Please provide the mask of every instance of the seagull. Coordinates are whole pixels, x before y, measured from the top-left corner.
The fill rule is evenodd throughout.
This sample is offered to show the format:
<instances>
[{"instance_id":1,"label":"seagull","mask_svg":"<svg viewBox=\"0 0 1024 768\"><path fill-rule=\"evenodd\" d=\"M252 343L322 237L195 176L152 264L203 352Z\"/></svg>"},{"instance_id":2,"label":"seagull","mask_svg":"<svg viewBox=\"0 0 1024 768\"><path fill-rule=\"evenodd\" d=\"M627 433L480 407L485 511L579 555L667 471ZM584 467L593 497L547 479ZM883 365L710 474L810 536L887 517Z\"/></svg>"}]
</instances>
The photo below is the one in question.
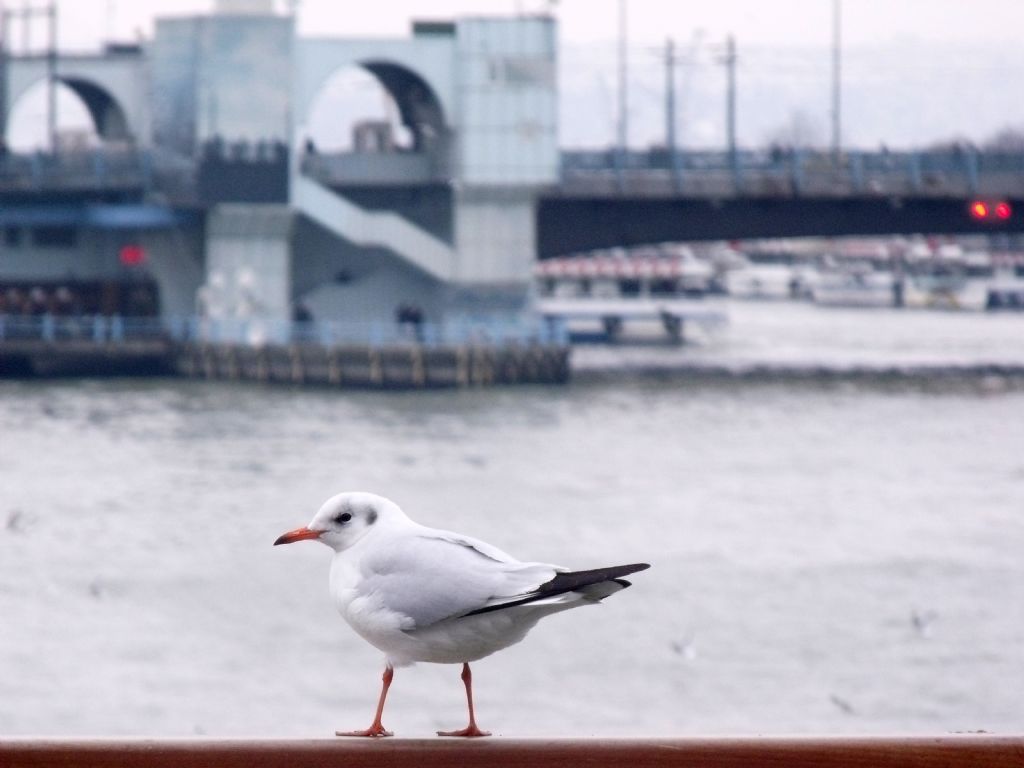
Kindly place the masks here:
<instances>
[{"instance_id":1,"label":"seagull","mask_svg":"<svg viewBox=\"0 0 1024 768\"><path fill-rule=\"evenodd\" d=\"M419 662L461 664L470 723L459 731L437 731L440 736L478 737L491 735L478 727L474 712L470 663L521 641L541 618L570 608L594 604L631 584L621 577L650 567L643 563L572 572L551 564L519 561L494 546L468 536L424 526L412 521L394 501L366 492L344 492L327 499L308 525L280 535L274 546L315 539L335 550L328 585L338 611L358 635L386 654L383 683L372 725L365 730L336 732L338 736L384 737L393 735L382 724L383 709L395 668Z\"/></svg>"}]
</instances>

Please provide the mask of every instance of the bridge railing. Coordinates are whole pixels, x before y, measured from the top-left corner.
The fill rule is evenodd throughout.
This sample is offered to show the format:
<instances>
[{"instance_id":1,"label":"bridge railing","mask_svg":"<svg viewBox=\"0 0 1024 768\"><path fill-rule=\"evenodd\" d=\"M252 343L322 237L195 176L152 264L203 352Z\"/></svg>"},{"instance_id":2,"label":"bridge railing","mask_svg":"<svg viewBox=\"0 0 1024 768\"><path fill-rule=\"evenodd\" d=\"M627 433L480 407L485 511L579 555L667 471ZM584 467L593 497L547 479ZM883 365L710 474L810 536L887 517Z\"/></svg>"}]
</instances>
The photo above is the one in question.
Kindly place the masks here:
<instances>
[{"instance_id":1,"label":"bridge railing","mask_svg":"<svg viewBox=\"0 0 1024 768\"><path fill-rule=\"evenodd\" d=\"M118 188L145 188L151 184L153 167L150 153L133 148L118 148L103 147L99 148L54 153L44 152L0 155L0 190L13 191L35 191Z\"/></svg>"},{"instance_id":2,"label":"bridge railing","mask_svg":"<svg viewBox=\"0 0 1024 768\"><path fill-rule=\"evenodd\" d=\"M709 768L891 768L903 767L926 768L1019 768L1024 758L1024 737L980 734L919 737L839 737L583 739L401 739L215 740L211 739L145 740L80 740L0 739L0 763L7 768L34 768L47 765L73 765L79 768L104 768L127 765L139 768L181 766L293 768L348 766L364 768L448 768L502 768L580 766L599 768L681 768L688 765Z\"/></svg>"},{"instance_id":3,"label":"bridge railing","mask_svg":"<svg viewBox=\"0 0 1024 768\"><path fill-rule=\"evenodd\" d=\"M969 145L941 151L903 152L844 151L837 156L827 151L774 148L728 152L682 151L673 154L661 149L618 153L613 150L564 152L562 158L563 187L569 192L718 195L909 195L960 196L989 193L1005 195L1024 194L1024 152L981 152Z\"/></svg>"},{"instance_id":4,"label":"bridge railing","mask_svg":"<svg viewBox=\"0 0 1024 768\"><path fill-rule=\"evenodd\" d=\"M620 193L718 195L931 195L935 196L996 195L1024 195L1024 152L981 151L967 145L946 150L899 152L844 151L837 156L828 151L782 148L737 151L683 151L672 153L659 149L621 153L612 150L562 152L562 190L571 193L615 194ZM170 201L196 200L199 162L161 149L106 145L82 150L0 155L0 191L37 191L91 189L139 189L163 193ZM400 152L304 154L301 170L325 184L418 184L447 182L451 173L443 153Z\"/></svg>"},{"instance_id":5,"label":"bridge railing","mask_svg":"<svg viewBox=\"0 0 1024 768\"><path fill-rule=\"evenodd\" d=\"M97 344L118 343L131 340L172 338L171 326L159 318L94 315L62 316L49 314L33 315L0 314L0 342L37 341L50 343L67 342L81 342Z\"/></svg>"},{"instance_id":6,"label":"bridge railing","mask_svg":"<svg viewBox=\"0 0 1024 768\"><path fill-rule=\"evenodd\" d=\"M301 171L327 186L354 185L409 185L439 183L449 181L449 170L441 157L427 152L394 151L390 152L362 152L306 153L301 157Z\"/></svg>"},{"instance_id":7,"label":"bridge railing","mask_svg":"<svg viewBox=\"0 0 1024 768\"><path fill-rule=\"evenodd\" d=\"M365 345L380 347L419 345L429 348L443 346L526 344L567 344L567 331L562 323L531 317L466 317L439 322L333 321L292 322L261 319L221 318L191 318L169 322L172 337L182 341L235 344L255 346L272 343L310 344L324 346Z\"/></svg>"},{"instance_id":8,"label":"bridge railing","mask_svg":"<svg viewBox=\"0 0 1024 768\"><path fill-rule=\"evenodd\" d=\"M481 344L490 345L521 344L564 345L567 341L567 333L563 323L528 316L503 318L469 317L438 323L429 322L337 321L292 322L258 318L154 317L25 315L0 314L0 342L20 342L114 344L143 340L166 340L170 342L225 344L256 346L271 344L304 344L325 346L362 345L381 347L416 345L428 347Z\"/></svg>"}]
</instances>

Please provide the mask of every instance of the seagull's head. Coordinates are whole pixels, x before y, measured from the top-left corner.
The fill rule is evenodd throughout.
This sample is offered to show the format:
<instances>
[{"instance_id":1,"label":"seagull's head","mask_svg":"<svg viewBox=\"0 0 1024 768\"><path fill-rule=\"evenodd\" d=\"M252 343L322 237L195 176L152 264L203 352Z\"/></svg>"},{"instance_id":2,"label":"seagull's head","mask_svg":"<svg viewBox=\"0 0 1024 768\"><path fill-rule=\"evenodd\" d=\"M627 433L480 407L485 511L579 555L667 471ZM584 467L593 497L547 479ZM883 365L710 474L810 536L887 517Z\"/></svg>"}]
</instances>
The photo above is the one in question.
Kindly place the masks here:
<instances>
[{"instance_id":1,"label":"seagull's head","mask_svg":"<svg viewBox=\"0 0 1024 768\"><path fill-rule=\"evenodd\" d=\"M405 517L398 505L388 499L374 494L362 492L345 492L332 497L324 503L307 526L301 527L283 534L274 542L274 546L305 540L317 540L329 546L336 551L343 551L374 530L396 519Z\"/></svg>"}]
</instances>

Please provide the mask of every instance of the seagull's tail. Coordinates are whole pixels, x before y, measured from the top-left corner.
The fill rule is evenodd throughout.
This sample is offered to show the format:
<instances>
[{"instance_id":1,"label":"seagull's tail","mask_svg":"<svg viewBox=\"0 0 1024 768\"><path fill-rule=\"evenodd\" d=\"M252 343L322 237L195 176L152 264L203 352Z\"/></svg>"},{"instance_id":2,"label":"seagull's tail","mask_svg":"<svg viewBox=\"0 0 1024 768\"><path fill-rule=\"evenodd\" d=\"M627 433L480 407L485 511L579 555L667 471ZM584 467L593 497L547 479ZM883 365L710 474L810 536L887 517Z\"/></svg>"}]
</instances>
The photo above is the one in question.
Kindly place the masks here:
<instances>
[{"instance_id":1,"label":"seagull's tail","mask_svg":"<svg viewBox=\"0 0 1024 768\"><path fill-rule=\"evenodd\" d=\"M649 568L649 564L641 563L582 571L558 573L552 580L539 588L537 592L546 592L548 596L555 598L568 595L579 595L589 601L597 602L632 585L623 576Z\"/></svg>"},{"instance_id":2,"label":"seagull's tail","mask_svg":"<svg viewBox=\"0 0 1024 768\"><path fill-rule=\"evenodd\" d=\"M554 577L531 592L511 599L493 603L465 615L471 615L520 606L556 606L567 608L584 601L591 603L595 603L631 585L623 576L649 568L650 564L641 563L581 571L556 573Z\"/></svg>"}]
</instances>

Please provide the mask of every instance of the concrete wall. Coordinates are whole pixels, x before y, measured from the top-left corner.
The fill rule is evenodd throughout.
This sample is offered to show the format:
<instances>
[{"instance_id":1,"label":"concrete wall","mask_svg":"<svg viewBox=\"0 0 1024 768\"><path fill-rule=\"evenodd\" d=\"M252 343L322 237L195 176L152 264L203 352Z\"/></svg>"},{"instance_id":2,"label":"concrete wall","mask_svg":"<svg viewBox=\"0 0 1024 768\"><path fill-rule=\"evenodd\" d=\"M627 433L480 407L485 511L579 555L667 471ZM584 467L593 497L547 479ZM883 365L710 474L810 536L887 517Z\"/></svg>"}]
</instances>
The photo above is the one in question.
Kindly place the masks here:
<instances>
[{"instance_id":1,"label":"concrete wall","mask_svg":"<svg viewBox=\"0 0 1024 768\"><path fill-rule=\"evenodd\" d=\"M301 217L296 222L293 239L294 259L292 269L293 301L310 311L314 319L359 323L394 323L398 306L405 304L418 306L429 320L439 321L444 314L446 294L442 283L430 277L386 249L356 247L309 220Z\"/></svg>"},{"instance_id":2,"label":"concrete wall","mask_svg":"<svg viewBox=\"0 0 1024 768\"><path fill-rule=\"evenodd\" d=\"M457 123L459 155L458 177L462 183L481 185L537 185L557 181L559 169L556 72L556 23L551 17L533 17L460 19L457 23L457 81L459 112Z\"/></svg>"},{"instance_id":3,"label":"concrete wall","mask_svg":"<svg viewBox=\"0 0 1024 768\"><path fill-rule=\"evenodd\" d=\"M535 194L532 188L526 187L466 187L456 191L455 234L457 259L454 282L462 286L494 284L529 283L535 257Z\"/></svg>"},{"instance_id":4,"label":"concrete wall","mask_svg":"<svg viewBox=\"0 0 1024 768\"><path fill-rule=\"evenodd\" d=\"M198 225L188 228L172 229L142 232L137 241L145 248L147 255L146 269L156 281L160 291L161 314L166 317L188 317L196 314L197 293L204 280L205 260L203 253L203 229Z\"/></svg>"},{"instance_id":5,"label":"concrete wall","mask_svg":"<svg viewBox=\"0 0 1024 768\"><path fill-rule=\"evenodd\" d=\"M273 327L291 320L291 236L292 212L285 205L225 204L212 208L206 221L206 279L199 293L199 306L203 315L211 318L244 321L262 321L266 325L258 332L267 334L264 338L273 338Z\"/></svg>"},{"instance_id":6,"label":"concrete wall","mask_svg":"<svg viewBox=\"0 0 1024 768\"><path fill-rule=\"evenodd\" d=\"M156 145L190 156L196 149L196 136L198 117L200 54L201 42L198 34L199 20L191 18L177 19L157 19L156 33L151 46L152 89L150 95L153 118L153 140Z\"/></svg>"},{"instance_id":7,"label":"concrete wall","mask_svg":"<svg viewBox=\"0 0 1024 768\"><path fill-rule=\"evenodd\" d=\"M182 153L191 154L207 140L218 138L226 142L287 141L289 133L291 74L292 20L287 17L249 15L172 18L158 19L152 50L154 136L156 143Z\"/></svg>"},{"instance_id":8,"label":"concrete wall","mask_svg":"<svg viewBox=\"0 0 1024 768\"><path fill-rule=\"evenodd\" d=\"M449 185L430 184L417 186L367 186L333 188L336 192L362 208L372 211L389 210L394 212L448 244L454 244L454 193Z\"/></svg>"}]
</instances>

